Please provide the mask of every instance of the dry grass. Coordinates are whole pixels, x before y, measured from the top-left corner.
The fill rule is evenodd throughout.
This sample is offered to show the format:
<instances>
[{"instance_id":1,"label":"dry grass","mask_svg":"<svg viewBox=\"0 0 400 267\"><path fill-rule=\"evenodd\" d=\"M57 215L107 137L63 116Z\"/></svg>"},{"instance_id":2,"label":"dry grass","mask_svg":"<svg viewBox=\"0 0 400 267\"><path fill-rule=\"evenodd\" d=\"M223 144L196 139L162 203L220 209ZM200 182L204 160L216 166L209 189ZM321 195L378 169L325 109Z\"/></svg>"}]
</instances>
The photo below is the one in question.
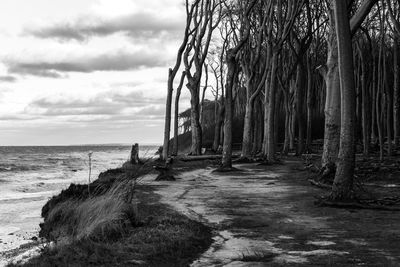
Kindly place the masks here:
<instances>
[{"instance_id":1,"label":"dry grass","mask_svg":"<svg viewBox=\"0 0 400 267\"><path fill-rule=\"evenodd\" d=\"M140 185L134 192L135 179L132 179L132 173L128 173L125 178L116 180L111 186L102 189L102 194L91 197L77 197L80 189L87 190L85 187L68 190L49 201L44 213L45 222L42 226L42 235L49 239L59 241L54 248L46 248L40 256L33 259L23 266L131 266L138 261L144 261L146 266L188 266L198 255L208 248L212 241L211 229L178 213L167 206L159 203L159 196L153 193L150 187ZM136 199L140 203L135 203ZM116 174L120 174L119 170Z\"/></svg>"},{"instance_id":2,"label":"dry grass","mask_svg":"<svg viewBox=\"0 0 400 267\"><path fill-rule=\"evenodd\" d=\"M56 239L62 238L68 235L71 241L79 241L83 239L90 239L95 241L99 241L107 239L115 239L124 235L126 228L130 226L136 216L133 213L133 204L129 203L125 200L129 186L129 182L121 182L114 186L103 195L89 198L85 200L73 199L62 202L55 206L47 215L47 224L56 224L61 231L56 231L51 234L52 238Z\"/></svg>"}]
</instances>

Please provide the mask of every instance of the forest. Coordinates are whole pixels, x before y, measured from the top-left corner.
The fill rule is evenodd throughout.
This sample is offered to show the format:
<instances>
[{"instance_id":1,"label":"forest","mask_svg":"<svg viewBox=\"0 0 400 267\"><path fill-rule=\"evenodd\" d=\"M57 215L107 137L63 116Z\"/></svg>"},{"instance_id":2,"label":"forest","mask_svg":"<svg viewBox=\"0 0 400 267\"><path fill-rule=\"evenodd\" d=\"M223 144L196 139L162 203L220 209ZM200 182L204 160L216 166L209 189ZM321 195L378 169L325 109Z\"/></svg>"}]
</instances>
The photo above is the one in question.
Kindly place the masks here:
<instances>
[{"instance_id":1,"label":"forest","mask_svg":"<svg viewBox=\"0 0 400 267\"><path fill-rule=\"evenodd\" d=\"M200 156L206 147L207 153L222 153L221 171L232 171L233 156L237 149L241 156L235 162L251 162L260 161L270 164L279 163L281 158L291 153L299 156L320 152L319 165L321 177L332 176L332 188L328 198L331 201L344 201L353 199L354 173L356 166L356 155L378 157L381 163L394 156L400 145L400 92L399 59L400 25L400 6L398 0L298 0L244 0L186 0L186 23L181 44L177 52L176 65L169 69L164 139L162 158L166 160L182 150L180 134L190 136L189 155ZM182 89L190 91L190 109L180 113L179 107ZM205 99L210 93L214 99Z\"/></svg>"}]
</instances>

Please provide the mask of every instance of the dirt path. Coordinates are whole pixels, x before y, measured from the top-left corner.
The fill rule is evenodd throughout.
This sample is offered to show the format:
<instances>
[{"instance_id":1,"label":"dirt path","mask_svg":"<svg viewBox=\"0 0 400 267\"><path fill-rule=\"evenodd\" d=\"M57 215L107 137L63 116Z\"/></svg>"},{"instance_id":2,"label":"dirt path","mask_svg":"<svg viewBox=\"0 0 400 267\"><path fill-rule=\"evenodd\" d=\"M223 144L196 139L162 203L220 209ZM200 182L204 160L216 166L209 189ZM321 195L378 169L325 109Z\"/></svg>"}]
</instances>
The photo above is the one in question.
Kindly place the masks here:
<instances>
[{"instance_id":1,"label":"dirt path","mask_svg":"<svg viewBox=\"0 0 400 267\"><path fill-rule=\"evenodd\" d=\"M307 181L307 173L299 170L301 166L298 161L286 161L284 165L273 166L237 165L241 172L224 174L215 174L211 168L183 173L175 183L156 183L157 191L162 196L163 202L170 204L179 211L213 226L216 230L215 241L211 248L196 261L192 266L311 266L400 266L400 212L345 210L315 207L313 203L315 195L324 193L320 190L310 187Z\"/></svg>"}]
</instances>

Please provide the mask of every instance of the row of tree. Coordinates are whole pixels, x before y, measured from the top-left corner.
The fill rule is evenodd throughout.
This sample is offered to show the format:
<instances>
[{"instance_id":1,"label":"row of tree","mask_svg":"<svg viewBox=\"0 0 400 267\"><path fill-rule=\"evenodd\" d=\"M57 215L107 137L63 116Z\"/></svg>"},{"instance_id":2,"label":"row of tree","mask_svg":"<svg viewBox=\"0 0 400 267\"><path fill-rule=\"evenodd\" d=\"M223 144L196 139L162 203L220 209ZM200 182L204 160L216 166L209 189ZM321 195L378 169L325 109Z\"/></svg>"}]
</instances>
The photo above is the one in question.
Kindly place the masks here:
<instances>
[{"instance_id":1,"label":"row of tree","mask_svg":"<svg viewBox=\"0 0 400 267\"><path fill-rule=\"evenodd\" d=\"M397 0L194 0L186 0L186 24L183 41L178 51L176 64L169 72L163 155L164 159L178 152L179 102L182 88L185 84L191 95L190 128L192 139L190 151L191 155L200 155L202 151L202 133L206 124L204 118L205 94L208 89L215 95L214 138L212 149L216 152L221 144L223 149L222 168L232 169L232 122L238 114L244 115L241 159L248 160L261 156L270 162L274 162L278 151L285 156L292 149L299 155L311 151L312 133L318 122L315 118L324 117L324 129L322 167L336 172L331 199L342 199L351 197L352 182L355 163L355 144L362 144L364 154L369 155L371 144L378 144L381 159L392 154L393 148L399 146L400 139L399 54L400 28L400 6ZM171 150L170 142L172 102L175 89L174 142ZM279 128L284 130L283 145L279 148ZM178 72L183 69L181 76L177 78Z\"/></svg>"}]
</instances>

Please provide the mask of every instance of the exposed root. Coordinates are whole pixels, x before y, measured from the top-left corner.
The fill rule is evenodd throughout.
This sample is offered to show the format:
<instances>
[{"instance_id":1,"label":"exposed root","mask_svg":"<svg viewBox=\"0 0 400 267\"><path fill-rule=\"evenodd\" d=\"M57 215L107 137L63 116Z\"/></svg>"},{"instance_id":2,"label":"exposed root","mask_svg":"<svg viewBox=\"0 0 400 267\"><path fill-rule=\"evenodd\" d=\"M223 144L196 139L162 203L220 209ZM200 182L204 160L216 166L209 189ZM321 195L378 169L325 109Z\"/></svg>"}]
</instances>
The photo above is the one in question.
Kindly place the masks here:
<instances>
[{"instance_id":1,"label":"exposed root","mask_svg":"<svg viewBox=\"0 0 400 267\"><path fill-rule=\"evenodd\" d=\"M317 181L313 179L309 179L308 181L313 185L319 188L330 190L332 189L332 186L331 185L320 182Z\"/></svg>"},{"instance_id":2,"label":"exposed root","mask_svg":"<svg viewBox=\"0 0 400 267\"><path fill-rule=\"evenodd\" d=\"M253 163L255 162L254 159L246 157L240 157L239 159L232 161L235 163L243 164L244 163Z\"/></svg>"},{"instance_id":3,"label":"exposed root","mask_svg":"<svg viewBox=\"0 0 400 267\"><path fill-rule=\"evenodd\" d=\"M222 166L213 171L213 173L224 173L233 172L240 171L240 170L234 167L226 167Z\"/></svg>"},{"instance_id":4,"label":"exposed root","mask_svg":"<svg viewBox=\"0 0 400 267\"><path fill-rule=\"evenodd\" d=\"M260 166L268 166L279 165L283 165L284 163L283 161L279 159L276 159L270 160L265 159L258 164Z\"/></svg>"},{"instance_id":5,"label":"exposed root","mask_svg":"<svg viewBox=\"0 0 400 267\"><path fill-rule=\"evenodd\" d=\"M384 204L374 204L377 203L383 203L378 200L360 200L338 201L330 200L329 197L316 197L317 199L314 203L319 206L324 207L342 208L345 209L366 209L373 210L394 211L400 211L400 206L396 207L391 206Z\"/></svg>"},{"instance_id":6,"label":"exposed root","mask_svg":"<svg viewBox=\"0 0 400 267\"><path fill-rule=\"evenodd\" d=\"M320 177L319 180L324 182L333 183L334 177L335 177L336 169L336 165L333 163L329 163L322 167L319 173Z\"/></svg>"}]
</instances>

